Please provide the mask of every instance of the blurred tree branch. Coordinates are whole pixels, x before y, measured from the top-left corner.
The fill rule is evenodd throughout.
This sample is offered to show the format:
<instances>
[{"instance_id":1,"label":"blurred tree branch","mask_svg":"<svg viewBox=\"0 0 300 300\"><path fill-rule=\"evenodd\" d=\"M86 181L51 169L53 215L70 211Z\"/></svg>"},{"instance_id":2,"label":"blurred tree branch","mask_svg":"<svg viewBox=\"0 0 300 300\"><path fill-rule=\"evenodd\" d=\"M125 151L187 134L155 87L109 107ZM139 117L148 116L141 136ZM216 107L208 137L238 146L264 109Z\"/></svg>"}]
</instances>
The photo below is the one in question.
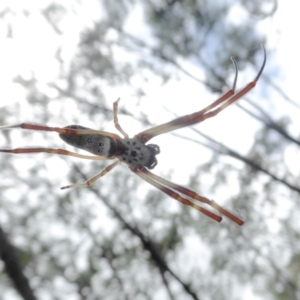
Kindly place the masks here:
<instances>
[{"instance_id":1,"label":"blurred tree branch","mask_svg":"<svg viewBox=\"0 0 300 300\"><path fill-rule=\"evenodd\" d=\"M28 279L24 273L20 260L17 254L15 249L10 242L6 234L0 226L0 255L1 259L4 263L5 269L7 274L10 278L16 289L23 298L25 300L37 300L32 289L30 286Z\"/></svg>"}]
</instances>

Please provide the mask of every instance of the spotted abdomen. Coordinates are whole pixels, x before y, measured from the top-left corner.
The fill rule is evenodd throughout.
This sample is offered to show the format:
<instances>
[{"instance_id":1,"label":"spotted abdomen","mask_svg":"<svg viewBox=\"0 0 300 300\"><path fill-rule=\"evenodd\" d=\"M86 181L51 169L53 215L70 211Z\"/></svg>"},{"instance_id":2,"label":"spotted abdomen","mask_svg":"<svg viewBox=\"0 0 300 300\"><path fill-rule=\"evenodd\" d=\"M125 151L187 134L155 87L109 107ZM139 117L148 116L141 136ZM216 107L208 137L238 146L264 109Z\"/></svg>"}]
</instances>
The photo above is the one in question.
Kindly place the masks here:
<instances>
[{"instance_id":1,"label":"spotted abdomen","mask_svg":"<svg viewBox=\"0 0 300 300\"><path fill-rule=\"evenodd\" d=\"M108 158L114 156L115 156L117 148L116 141L109 137L96 134L89 134L85 135L77 134L59 134L60 138L66 143L75 147L89 152L96 155L103 156ZM91 129L78 125L69 125L64 128L74 129L87 130Z\"/></svg>"}]
</instances>

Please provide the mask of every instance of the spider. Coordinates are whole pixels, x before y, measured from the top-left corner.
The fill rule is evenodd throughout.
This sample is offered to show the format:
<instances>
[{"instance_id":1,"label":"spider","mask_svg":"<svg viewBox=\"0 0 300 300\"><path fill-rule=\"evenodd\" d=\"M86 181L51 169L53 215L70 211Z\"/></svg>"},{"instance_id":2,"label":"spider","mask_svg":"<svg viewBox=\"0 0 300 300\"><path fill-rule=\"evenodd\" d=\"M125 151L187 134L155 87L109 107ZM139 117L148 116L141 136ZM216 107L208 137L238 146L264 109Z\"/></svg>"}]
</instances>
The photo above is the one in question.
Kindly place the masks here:
<instances>
[{"instance_id":1,"label":"spider","mask_svg":"<svg viewBox=\"0 0 300 300\"><path fill-rule=\"evenodd\" d=\"M85 182L61 187L61 189L84 187L92 185L95 181L106 174L121 162L126 163L131 171L148 183L183 204L190 206L216 221L219 222L223 219L218 213L215 213L194 202L198 201L210 206L240 226L244 224L244 220L240 217L223 208L215 202L199 195L193 191L182 186L178 185L150 172L149 169L153 169L157 164L156 155L160 153L160 149L158 145L154 144L145 144L151 139L158 135L196 124L213 117L254 88L262 73L266 63L266 49L262 46L264 57L262 65L256 77L236 94L235 91L238 74L237 64L233 56L231 59L235 69L235 75L232 88L211 104L199 111L188 115L177 118L169 122L148 129L139 133L132 138L123 130L118 121L118 107L119 99L113 103L114 124L116 128L125 138L113 133L91 129L78 125L71 125L64 127L52 127L27 123L23 123L15 125L1 126L0 130L16 128L41 131L53 131L59 133L59 137L68 144L94 154L93 156L80 154L62 149L44 148L37 147L33 148L0 149L0 152L17 154L26 153L39 153L43 152L76 157L84 159L95 160L100 160L117 159L99 173Z\"/></svg>"}]
</instances>

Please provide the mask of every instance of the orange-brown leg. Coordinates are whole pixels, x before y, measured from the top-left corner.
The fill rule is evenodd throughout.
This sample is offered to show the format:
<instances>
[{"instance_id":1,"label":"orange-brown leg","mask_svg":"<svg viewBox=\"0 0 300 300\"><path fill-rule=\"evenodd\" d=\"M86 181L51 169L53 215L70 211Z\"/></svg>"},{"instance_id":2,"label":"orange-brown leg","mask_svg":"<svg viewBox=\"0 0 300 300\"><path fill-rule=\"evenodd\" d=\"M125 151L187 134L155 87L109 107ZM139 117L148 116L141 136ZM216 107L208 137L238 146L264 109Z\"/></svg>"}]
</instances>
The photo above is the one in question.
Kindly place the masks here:
<instances>
[{"instance_id":1,"label":"orange-brown leg","mask_svg":"<svg viewBox=\"0 0 300 300\"><path fill-rule=\"evenodd\" d=\"M82 187L86 187L90 186L101 177L102 177L105 175L110 171L121 162L118 160L115 161L115 162L107 167L99 173L85 182L83 183L75 184L62 187L61 188L61 189L76 188Z\"/></svg>"},{"instance_id":2,"label":"orange-brown leg","mask_svg":"<svg viewBox=\"0 0 300 300\"><path fill-rule=\"evenodd\" d=\"M140 133L135 136L144 143L145 143L155 136L169 132L181 128L193 125L203 121L214 116L236 101L242 97L252 89L254 88L262 73L266 63L266 51L262 44L262 46L264 53L264 59L261 67L257 75L253 81L248 84L241 90L235 95L235 88L237 77L237 68L235 60L233 58L232 60L236 69L236 73L234 83L232 89L230 90L210 105L198 112L178 118L174 120L154 127Z\"/></svg>"},{"instance_id":3,"label":"orange-brown leg","mask_svg":"<svg viewBox=\"0 0 300 300\"><path fill-rule=\"evenodd\" d=\"M178 185L148 171L146 168L143 167L139 169L139 171L147 176L147 177L152 179L152 180L161 184L164 186L176 191L183 195L185 195L193 199L209 205L236 223L240 226L244 224L244 221L239 217L218 205L217 203L199 195L196 193L182 186Z\"/></svg>"},{"instance_id":4,"label":"orange-brown leg","mask_svg":"<svg viewBox=\"0 0 300 300\"><path fill-rule=\"evenodd\" d=\"M45 148L39 147L35 147L33 148L25 148L5 149L0 149L0 152L5 153L19 154L32 153L48 153L61 155L77 157L79 158L93 160L105 160L109 159L109 158L102 156L98 156L84 155L69 151L62 149Z\"/></svg>"},{"instance_id":5,"label":"orange-brown leg","mask_svg":"<svg viewBox=\"0 0 300 300\"><path fill-rule=\"evenodd\" d=\"M120 136L116 134L103 131L88 129L75 129L56 127L52 127L44 125L40 125L28 123L20 123L22 124L12 125L0 126L0 130L5 130L9 129L18 128L30 130L45 131L49 131L56 132L60 134L73 134L78 135L93 134L97 134L113 138L114 139L120 139Z\"/></svg>"},{"instance_id":6,"label":"orange-brown leg","mask_svg":"<svg viewBox=\"0 0 300 300\"><path fill-rule=\"evenodd\" d=\"M147 172L144 171L147 169L141 168L130 168L132 172L133 172L142 179L171 197L185 205L190 206L204 214L214 220L218 222L222 221L222 217L202 207L183 197L177 193L173 190L169 188L165 185L160 183L159 181L155 180L149 176Z\"/></svg>"},{"instance_id":7,"label":"orange-brown leg","mask_svg":"<svg viewBox=\"0 0 300 300\"><path fill-rule=\"evenodd\" d=\"M127 138L129 137L127 133L123 130L119 123L118 118L118 103L120 100L120 98L118 98L113 104L114 121L115 126L118 131L121 132L124 137Z\"/></svg>"}]
</instances>

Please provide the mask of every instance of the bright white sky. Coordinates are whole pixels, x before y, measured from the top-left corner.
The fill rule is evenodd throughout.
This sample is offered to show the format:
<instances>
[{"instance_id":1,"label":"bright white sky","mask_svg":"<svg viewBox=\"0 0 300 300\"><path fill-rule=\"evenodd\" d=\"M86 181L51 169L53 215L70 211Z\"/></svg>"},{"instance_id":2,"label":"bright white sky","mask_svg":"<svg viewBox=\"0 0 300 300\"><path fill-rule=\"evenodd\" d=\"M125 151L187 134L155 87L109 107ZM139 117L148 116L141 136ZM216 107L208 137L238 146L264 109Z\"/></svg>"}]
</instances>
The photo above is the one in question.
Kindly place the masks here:
<instances>
[{"instance_id":1,"label":"bright white sky","mask_svg":"<svg viewBox=\"0 0 300 300\"><path fill-rule=\"evenodd\" d=\"M14 26L14 39L6 39L5 24L0 21L0 108L17 102L26 114L26 121L30 121L31 112L25 100L26 93L19 85L12 82L13 78L21 73L24 77L33 71L41 86L46 89L46 85L57 77L58 67L53 57L58 44L64 45L64 57L71 57L76 50L76 45L79 39L78 34L85 25L91 23L91 19L98 19L101 12L95 0L86 0L80 8L71 1L62 1L63 5L74 7L80 17L69 16L63 25L65 35L61 38L54 34L48 23L40 14L40 10L52 1L6 1L2 0L0 4L0 10L8 5L15 11L19 12L19 16L12 19ZM268 20L261 24L261 31L267 33L268 37L268 61L264 72L276 83L293 99L298 100L300 95L299 80L299 62L300 44L297 39L300 26L300 1L293 1L293 7L290 1L279 1L279 8L272 20ZM153 76L146 88L148 101L143 101L141 108L146 112L152 122L158 124L157 117L159 110L159 119L165 118L165 122L173 118L164 110L163 105L179 115L195 112L215 99L196 83L183 75L181 81L171 81L161 88L159 79ZM257 123L247 116L236 107L232 107L219 115L217 119L204 122L200 129L207 134L222 142L234 146L237 151L246 152L252 143L252 137L258 127ZM187 183L190 172L195 164L209 159L209 152L200 151L197 145L194 153L200 153L198 157L190 157L174 162L174 155L179 156L184 146L177 143L186 143L169 135L155 138L155 143L160 145L162 152L159 156L159 163L155 170L158 175L164 173L173 165L173 180L182 184ZM251 95L258 93L257 99L272 97L272 103L277 103L272 109L272 116L276 118L284 114L289 115L293 121L291 133L295 135L299 135L300 121L298 111L287 105L276 94L272 95L265 94L261 80L258 87ZM103 87L108 99L114 100L121 96L120 106L124 105L129 110L132 91L127 87L113 88ZM141 10L137 9L127 24L127 31L134 35L141 36L147 34L146 27L136 25L142 23L142 15ZM136 121L126 118L126 123L122 125L131 137L142 129ZM300 161L299 152L292 150L286 158L292 171L298 172L299 167L294 161ZM241 76L237 86L241 87L255 76L255 72L251 69L247 74ZM185 67L201 78L201 71L186 63ZM30 19L26 19L21 13L24 8L32 13ZM101 129L108 131L116 132L112 121L110 126ZM16 118L12 123L19 123L25 120ZM263 58L263 52L256 59L260 62ZM266 109L270 109L267 102L262 104ZM179 149L173 156L174 146ZM138 75L135 79L138 87L139 81ZM68 124L51 124L58 126L64 126ZM54 167L51 176L56 176ZM27 145L25 141L17 146ZM224 134L224 132L234 132L234 134ZM222 127L222 131L217 130ZM130 108L134 111L135 107Z\"/></svg>"}]
</instances>

